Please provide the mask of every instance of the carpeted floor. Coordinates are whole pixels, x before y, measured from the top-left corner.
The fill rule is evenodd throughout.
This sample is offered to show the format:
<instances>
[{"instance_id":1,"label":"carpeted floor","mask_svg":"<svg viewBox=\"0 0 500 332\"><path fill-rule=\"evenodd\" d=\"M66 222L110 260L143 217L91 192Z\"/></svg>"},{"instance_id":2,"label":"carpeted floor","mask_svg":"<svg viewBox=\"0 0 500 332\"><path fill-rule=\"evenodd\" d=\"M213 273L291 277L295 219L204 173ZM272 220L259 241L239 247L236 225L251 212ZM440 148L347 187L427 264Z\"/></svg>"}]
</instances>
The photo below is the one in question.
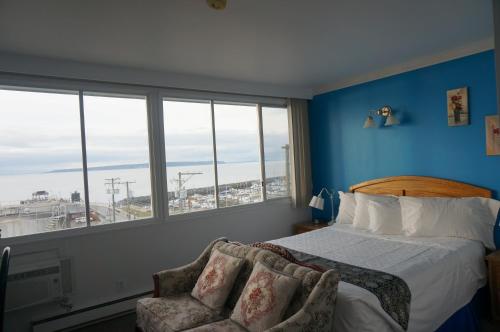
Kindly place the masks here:
<instances>
[{"instance_id":1,"label":"carpeted floor","mask_svg":"<svg viewBox=\"0 0 500 332\"><path fill-rule=\"evenodd\" d=\"M135 332L135 325L136 317L135 313L125 313L127 314L117 315L112 318L92 323L85 326L71 329L64 331L79 332Z\"/></svg>"},{"instance_id":2,"label":"carpeted floor","mask_svg":"<svg viewBox=\"0 0 500 332\"><path fill-rule=\"evenodd\" d=\"M136 318L135 313L126 313L107 320L96 322L87 326L74 329L68 330L66 331L79 332L135 332L135 322ZM500 327L494 325L488 321L481 321L481 332L491 332L500 331Z\"/></svg>"}]
</instances>

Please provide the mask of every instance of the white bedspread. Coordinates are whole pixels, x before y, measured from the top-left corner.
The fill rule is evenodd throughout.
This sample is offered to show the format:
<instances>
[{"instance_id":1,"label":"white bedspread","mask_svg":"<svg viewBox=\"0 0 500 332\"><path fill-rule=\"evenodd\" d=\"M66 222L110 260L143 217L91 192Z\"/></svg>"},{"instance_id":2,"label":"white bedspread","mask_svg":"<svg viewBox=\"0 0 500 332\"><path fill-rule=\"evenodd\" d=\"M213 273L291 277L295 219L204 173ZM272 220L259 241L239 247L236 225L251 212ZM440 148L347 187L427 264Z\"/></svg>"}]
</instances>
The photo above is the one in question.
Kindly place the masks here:
<instances>
[{"instance_id":1,"label":"white bedspread","mask_svg":"<svg viewBox=\"0 0 500 332\"><path fill-rule=\"evenodd\" d=\"M484 248L481 243L465 239L451 238L410 238L402 236L383 236L352 228L350 225L336 225L318 230L268 242L310 254L341 262L386 272L401 277L409 286L412 296L408 331L434 331L454 313L470 301L478 289L486 284L486 267L484 261ZM340 282L335 317L335 331L401 331L402 329L381 307L377 298L367 290L347 283Z\"/></svg>"}]
</instances>

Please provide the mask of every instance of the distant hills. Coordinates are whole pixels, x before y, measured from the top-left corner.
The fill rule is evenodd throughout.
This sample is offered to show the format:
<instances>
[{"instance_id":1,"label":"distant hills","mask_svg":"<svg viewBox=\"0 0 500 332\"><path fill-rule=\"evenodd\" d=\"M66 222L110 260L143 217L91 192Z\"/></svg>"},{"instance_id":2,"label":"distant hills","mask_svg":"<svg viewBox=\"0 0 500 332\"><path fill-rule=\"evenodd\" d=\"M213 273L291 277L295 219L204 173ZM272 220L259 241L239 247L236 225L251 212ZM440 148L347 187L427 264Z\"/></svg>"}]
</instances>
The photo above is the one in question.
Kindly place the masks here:
<instances>
[{"instance_id":1,"label":"distant hills","mask_svg":"<svg viewBox=\"0 0 500 332\"><path fill-rule=\"evenodd\" d=\"M115 170L126 169L134 169L149 168L149 163L140 163L136 164L130 164L112 165L102 166L88 167L87 170L90 171ZM214 161L180 161L178 162L167 162L165 167L197 166L200 165L212 165ZM46 173L56 173L77 172L81 172L83 168L70 168L66 169L58 169L49 171ZM224 161L218 161L219 164L224 164Z\"/></svg>"}]
</instances>

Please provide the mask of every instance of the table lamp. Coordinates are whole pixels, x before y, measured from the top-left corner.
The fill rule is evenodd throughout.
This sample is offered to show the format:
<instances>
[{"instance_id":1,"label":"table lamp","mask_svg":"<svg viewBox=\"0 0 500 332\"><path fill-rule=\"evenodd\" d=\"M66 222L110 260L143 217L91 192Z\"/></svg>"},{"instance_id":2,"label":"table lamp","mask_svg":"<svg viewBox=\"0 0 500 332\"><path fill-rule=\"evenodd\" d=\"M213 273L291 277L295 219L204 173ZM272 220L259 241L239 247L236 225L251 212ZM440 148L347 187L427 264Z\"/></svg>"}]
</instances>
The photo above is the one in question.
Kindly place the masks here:
<instances>
[{"instance_id":1,"label":"table lamp","mask_svg":"<svg viewBox=\"0 0 500 332\"><path fill-rule=\"evenodd\" d=\"M324 210L324 198L323 200L322 195L325 191L330 198L331 204L331 220L327 224L331 225L335 222L334 218L333 199L333 193L328 190L328 189L324 188L323 187L317 196L313 196L309 204L310 207L315 208L320 210Z\"/></svg>"}]
</instances>

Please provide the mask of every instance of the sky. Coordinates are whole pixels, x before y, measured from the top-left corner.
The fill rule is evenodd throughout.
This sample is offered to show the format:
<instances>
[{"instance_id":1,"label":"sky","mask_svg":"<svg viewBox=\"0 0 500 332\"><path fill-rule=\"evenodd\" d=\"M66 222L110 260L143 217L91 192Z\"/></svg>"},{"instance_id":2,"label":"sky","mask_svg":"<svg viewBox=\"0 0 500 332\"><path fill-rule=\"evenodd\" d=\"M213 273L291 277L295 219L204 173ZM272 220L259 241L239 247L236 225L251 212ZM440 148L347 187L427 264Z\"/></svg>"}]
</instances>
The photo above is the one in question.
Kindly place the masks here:
<instances>
[{"instance_id":1,"label":"sky","mask_svg":"<svg viewBox=\"0 0 500 332\"><path fill-rule=\"evenodd\" d=\"M71 168L81 168L81 144L78 94L70 94L17 91L0 89L0 174L12 174L42 172L58 169ZM88 166L98 166L148 162L149 158L147 123L147 103L145 98L123 98L94 95L84 95L84 102ZM210 103L164 101L165 144L167 161L188 161L213 160L210 110ZM228 162L259 161L258 128L256 106L226 105L216 104L214 109L218 160ZM288 142L287 118L285 109L263 108L265 155L267 160L283 160L282 145Z\"/></svg>"}]
</instances>

